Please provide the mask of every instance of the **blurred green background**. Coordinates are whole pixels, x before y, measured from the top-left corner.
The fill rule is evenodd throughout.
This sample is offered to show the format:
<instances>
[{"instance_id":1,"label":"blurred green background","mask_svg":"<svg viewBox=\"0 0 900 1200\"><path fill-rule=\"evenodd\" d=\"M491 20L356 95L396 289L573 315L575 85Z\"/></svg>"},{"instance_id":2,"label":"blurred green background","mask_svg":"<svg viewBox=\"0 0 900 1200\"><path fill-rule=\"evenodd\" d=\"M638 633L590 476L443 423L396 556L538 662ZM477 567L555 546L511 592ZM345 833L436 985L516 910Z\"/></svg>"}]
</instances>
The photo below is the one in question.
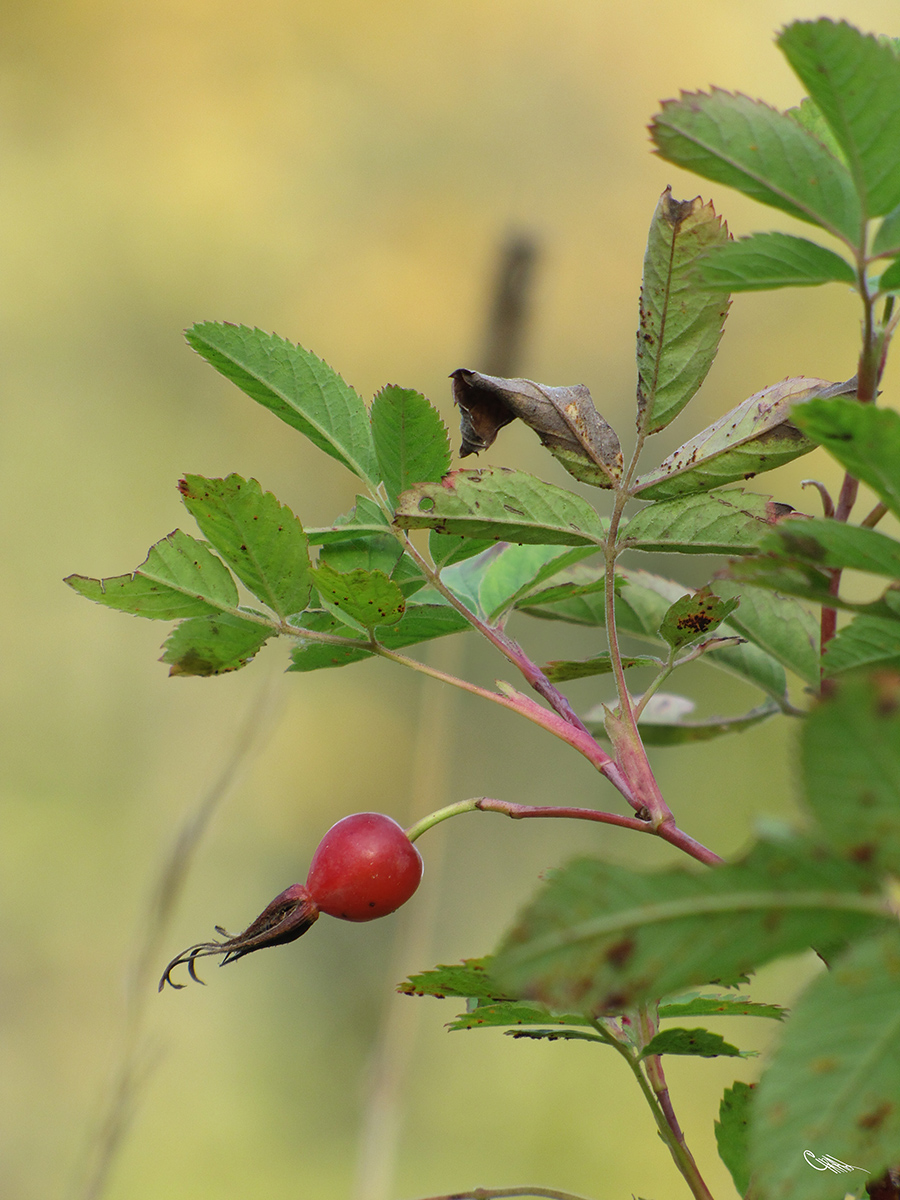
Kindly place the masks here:
<instances>
[{"instance_id":1,"label":"blurred green background","mask_svg":"<svg viewBox=\"0 0 900 1200\"><path fill-rule=\"evenodd\" d=\"M255 476L310 525L325 524L354 502L351 477L217 376L183 344L181 328L208 317L256 324L312 347L367 396L389 381L426 391L456 431L446 375L476 361L497 248L510 230L530 231L542 247L522 375L553 384L583 382L627 443L633 423L634 335L645 233L660 191L711 196L736 234L792 223L669 167L651 155L645 127L662 98L715 83L787 107L801 92L771 40L782 23L824 11L806 0L700 0L687 7L637 0L331 0L68 0L7 1L0 13L3 406L4 658L2 693L2 1194L13 1200L84 1197L110 1087L122 1060L130 972L146 934L151 893L180 825L215 784L237 742L254 734L200 848L154 969L219 923L240 929L282 888L301 879L322 832L344 813L373 808L405 819L467 795L616 806L618 797L560 743L503 713L377 662L308 676L284 676L285 649L270 645L247 670L216 680L168 679L157 658L166 627L94 608L61 585L64 574L115 575L138 565L150 544L186 520L174 485L183 471ZM415 904L384 922L358 927L324 918L305 940L158 998L149 981L131 1126L108 1178L108 1200L396 1200L473 1187L538 1181L608 1200L685 1194L624 1067L583 1044L517 1042L492 1032L445 1034L455 1003L399 998L391 988L408 971L490 950L544 868L585 850L630 863L674 863L671 849L614 829L471 815L425 835L426 878ZM835 288L737 298L719 358L697 400L653 448L660 455L752 392L791 373L842 379L854 372L858 318L852 296ZM760 815L793 818L792 727L783 720L698 749L660 751L653 760L681 825L724 854L740 849ZM669 1083L690 1142L717 1196L734 1195L715 1154L712 1123L724 1085L755 1076L758 1062L673 1062ZM513 629L538 659L595 653L600 636L520 618ZM483 460L571 483L526 429L510 426ZM699 667L683 681L706 711L736 712L755 701L747 688ZM782 500L815 510L801 478L838 479L820 453L760 483ZM430 651L481 682L510 670L472 640ZM893 0L860 0L825 12L868 29L900 35ZM761 974L760 999L787 999L814 968L804 959ZM695 583L712 565L640 562ZM609 695L602 680L572 686L581 708ZM772 1031L745 1020L740 1044L763 1048Z\"/></svg>"}]
</instances>

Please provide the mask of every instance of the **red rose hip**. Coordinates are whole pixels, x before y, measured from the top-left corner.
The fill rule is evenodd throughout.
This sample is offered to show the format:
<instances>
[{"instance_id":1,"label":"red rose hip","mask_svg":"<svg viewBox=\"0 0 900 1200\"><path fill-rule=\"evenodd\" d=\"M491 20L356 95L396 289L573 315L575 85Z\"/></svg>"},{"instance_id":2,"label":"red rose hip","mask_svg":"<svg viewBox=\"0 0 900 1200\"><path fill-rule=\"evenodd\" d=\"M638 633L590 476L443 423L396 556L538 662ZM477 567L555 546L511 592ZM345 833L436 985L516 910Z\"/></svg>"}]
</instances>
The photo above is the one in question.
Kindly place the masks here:
<instances>
[{"instance_id":1,"label":"red rose hip","mask_svg":"<svg viewBox=\"0 0 900 1200\"><path fill-rule=\"evenodd\" d=\"M313 856L305 885L313 902L320 911L341 919L357 922L369 921L392 913L413 895L421 880L423 869L422 858L399 824L386 815L368 812L350 815L337 822L324 836Z\"/></svg>"}]
</instances>

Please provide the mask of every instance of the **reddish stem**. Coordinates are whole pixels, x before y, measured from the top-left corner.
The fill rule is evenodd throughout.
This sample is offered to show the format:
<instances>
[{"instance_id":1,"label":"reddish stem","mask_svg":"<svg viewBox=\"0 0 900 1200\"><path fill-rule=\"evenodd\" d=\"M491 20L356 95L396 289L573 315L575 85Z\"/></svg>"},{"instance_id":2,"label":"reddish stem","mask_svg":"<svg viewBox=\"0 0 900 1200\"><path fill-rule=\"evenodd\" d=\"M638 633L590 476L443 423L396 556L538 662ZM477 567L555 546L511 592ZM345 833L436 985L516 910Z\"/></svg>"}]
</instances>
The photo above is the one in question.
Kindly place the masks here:
<instances>
[{"instance_id":1,"label":"reddish stem","mask_svg":"<svg viewBox=\"0 0 900 1200\"><path fill-rule=\"evenodd\" d=\"M475 807L480 810L502 813L514 819L532 818L562 818L587 820L631 829L646 833L654 833L699 861L711 866L723 863L721 858L672 824L668 824L654 828L651 822L632 817L586 808L555 806L535 806L518 804L486 797L477 801Z\"/></svg>"}]
</instances>

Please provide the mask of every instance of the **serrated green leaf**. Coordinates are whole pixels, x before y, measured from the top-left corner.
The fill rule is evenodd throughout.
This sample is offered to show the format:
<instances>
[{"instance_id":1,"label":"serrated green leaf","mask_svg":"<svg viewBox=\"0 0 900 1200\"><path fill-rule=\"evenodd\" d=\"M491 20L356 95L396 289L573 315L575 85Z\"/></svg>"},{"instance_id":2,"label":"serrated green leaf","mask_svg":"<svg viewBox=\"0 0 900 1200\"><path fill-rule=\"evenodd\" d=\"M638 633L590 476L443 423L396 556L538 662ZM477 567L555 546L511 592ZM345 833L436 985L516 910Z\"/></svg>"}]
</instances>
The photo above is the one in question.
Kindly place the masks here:
<instances>
[{"instance_id":1,"label":"serrated green leaf","mask_svg":"<svg viewBox=\"0 0 900 1200\"><path fill-rule=\"evenodd\" d=\"M373 441L380 471L389 498L393 505L401 492L417 482L439 481L450 468L451 460L448 432L438 412L423 395L414 390L389 385L375 396L370 412Z\"/></svg>"},{"instance_id":2,"label":"serrated green leaf","mask_svg":"<svg viewBox=\"0 0 900 1200\"><path fill-rule=\"evenodd\" d=\"M398 502L395 523L402 528L432 528L440 532L522 543L603 546L606 526L591 505L576 495L525 473L504 468L486 468L479 470L456 470L447 475L442 482L421 484L403 493Z\"/></svg>"},{"instance_id":3,"label":"serrated green leaf","mask_svg":"<svg viewBox=\"0 0 900 1200\"><path fill-rule=\"evenodd\" d=\"M743 860L699 874L680 869L649 873L588 859L578 860L555 874L520 917L493 960L492 972L499 983L517 995L566 1011L614 1014L668 992L719 977L746 973L781 955L794 953L812 944L833 946L878 930L894 920L869 873L853 864L812 850L807 842L758 843Z\"/></svg>"},{"instance_id":4,"label":"serrated green leaf","mask_svg":"<svg viewBox=\"0 0 900 1200\"><path fill-rule=\"evenodd\" d=\"M518 598L558 572L597 552L594 546L577 547L529 545L510 545L503 548L499 554L486 557L483 573L478 588L478 606L491 622L497 622Z\"/></svg>"},{"instance_id":5,"label":"serrated green leaf","mask_svg":"<svg viewBox=\"0 0 900 1200\"><path fill-rule=\"evenodd\" d=\"M650 504L635 515L622 530L621 544L625 548L654 552L753 554L778 517L778 506L767 497L736 488L696 493Z\"/></svg>"},{"instance_id":6,"label":"serrated green leaf","mask_svg":"<svg viewBox=\"0 0 900 1200\"><path fill-rule=\"evenodd\" d=\"M452 996L475 999L486 1002L513 1000L490 975L491 961L490 957L467 959L457 964L439 964L433 970L411 975L396 988L402 994L423 996L428 995L441 999Z\"/></svg>"},{"instance_id":7,"label":"serrated green leaf","mask_svg":"<svg viewBox=\"0 0 900 1200\"><path fill-rule=\"evenodd\" d=\"M305 609L309 602L311 583L310 564L306 539L301 523L286 505L282 505L271 492L263 492L258 482L233 474L224 479L210 479L197 475L186 475L179 485L183 501L205 536L248 589L282 618Z\"/></svg>"},{"instance_id":8,"label":"serrated green leaf","mask_svg":"<svg viewBox=\"0 0 900 1200\"><path fill-rule=\"evenodd\" d=\"M186 332L187 342L217 370L257 402L306 436L318 447L374 487L380 481L367 410L361 398L335 371L312 353L284 339L257 329L224 323L204 322L195 325Z\"/></svg>"},{"instance_id":9,"label":"serrated green leaf","mask_svg":"<svg viewBox=\"0 0 900 1200\"><path fill-rule=\"evenodd\" d=\"M835 682L831 694L812 710L801 733L801 756L807 804L832 847L855 861L869 865L872 870L900 875L900 673L882 672L875 676L855 675Z\"/></svg>"},{"instance_id":10,"label":"serrated green leaf","mask_svg":"<svg viewBox=\"0 0 900 1200\"><path fill-rule=\"evenodd\" d=\"M715 1131L719 1157L728 1169L740 1196L745 1196L750 1186L750 1170L748 1160L748 1142L750 1107L756 1085L735 1081L732 1087L725 1090L719 1109L719 1120L715 1122Z\"/></svg>"},{"instance_id":11,"label":"serrated green leaf","mask_svg":"<svg viewBox=\"0 0 900 1200\"><path fill-rule=\"evenodd\" d=\"M668 187L661 197L651 223L644 260L636 354L638 377L637 397L639 426L651 434L665 428L696 394L715 359L729 305L728 297L703 286L698 273L698 264L707 250L728 240L727 227L716 214L712 204L704 204L699 196L689 201L675 201Z\"/></svg>"},{"instance_id":12,"label":"serrated green leaf","mask_svg":"<svg viewBox=\"0 0 900 1200\"><path fill-rule=\"evenodd\" d=\"M772 1062L762 1076L754 1099L750 1138L750 1159L761 1193L772 1200L832 1200L869 1176L877 1178L896 1163L900 1136L900 1106L897 1101L897 1081L900 1076L900 937L895 928L857 944L814 981L796 1004ZM825 1155L854 1169L837 1176L820 1166L812 1171L805 1150L820 1160Z\"/></svg>"},{"instance_id":13,"label":"serrated green leaf","mask_svg":"<svg viewBox=\"0 0 900 1200\"><path fill-rule=\"evenodd\" d=\"M849 170L795 119L751 98L714 88L711 93L682 93L680 100L666 101L651 125L651 136L662 157L701 176L731 186L754 199L823 228L854 246L858 243L863 217Z\"/></svg>"},{"instance_id":14,"label":"serrated green leaf","mask_svg":"<svg viewBox=\"0 0 900 1200\"><path fill-rule=\"evenodd\" d=\"M878 255L888 255L894 253L900 253L900 203L898 206L884 217L874 237L872 244L872 253Z\"/></svg>"},{"instance_id":15,"label":"serrated green leaf","mask_svg":"<svg viewBox=\"0 0 900 1200\"><path fill-rule=\"evenodd\" d=\"M881 292L895 292L900 290L900 259L896 259L889 264L880 277L878 281L878 287Z\"/></svg>"},{"instance_id":16,"label":"serrated green leaf","mask_svg":"<svg viewBox=\"0 0 900 1200\"><path fill-rule=\"evenodd\" d=\"M697 591L681 596L666 611L659 628L659 635L672 649L678 650L714 632L719 626L738 606L739 601L735 598L723 600L712 592L708 585Z\"/></svg>"},{"instance_id":17,"label":"serrated green leaf","mask_svg":"<svg viewBox=\"0 0 900 1200\"><path fill-rule=\"evenodd\" d=\"M814 286L830 282L840 282L854 286L857 281L853 267L841 256L815 242L779 232L758 233L714 248L702 260L699 276L707 287L729 292L764 290L800 286Z\"/></svg>"},{"instance_id":18,"label":"serrated green leaf","mask_svg":"<svg viewBox=\"0 0 900 1200\"><path fill-rule=\"evenodd\" d=\"M834 677L846 671L863 667L900 669L900 620L874 617L862 614L858 616L847 625L838 631L834 638L827 643L823 661L823 670L826 676Z\"/></svg>"},{"instance_id":19,"label":"serrated green leaf","mask_svg":"<svg viewBox=\"0 0 900 1200\"><path fill-rule=\"evenodd\" d=\"M170 664L169 676L215 676L239 669L252 659L268 638L276 635L276 631L270 627L225 613L196 617L182 621L167 638L160 661Z\"/></svg>"},{"instance_id":20,"label":"serrated green leaf","mask_svg":"<svg viewBox=\"0 0 900 1200\"><path fill-rule=\"evenodd\" d=\"M542 669L548 680L553 683L559 683L577 679L612 673L613 668L610 653L607 651L586 660L570 661L553 661L546 664ZM649 666L660 668L664 665L661 659L649 656L640 656L636 657L622 656L621 662L624 669Z\"/></svg>"},{"instance_id":21,"label":"serrated green leaf","mask_svg":"<svg viewBox=\"0 0 900 1200\"><path fill-rule=\"evenodd\" d=\"M406 608L405 600L398 586L381 570L353 569L347 572L340 571L324 562L313 571L313 579L323 605L341 620L364 631L371 632L377 626L392 625L399 621Z\"/></svg>"},{"instance_id":22,"label":"serrated green leaf","mask_svg":"<svg viewBox=\"0 0 900 1200\"><path fill-rule=\"evenodd\" d=\"M796 598L784 596L747 584L739 585L729 580L716 579L716 590L723 598L740 597L740 606L730 617L729 624L739 633L797 675L808 685L818 685L820 674L819 641L820 635L820 622L812 611L800 603Z\"/></svg>"},{"instance_id":23,"label":"serrated green leaf","mask_svg":"<svg viewBox=\"0 0 900 1200\"><path fill-rule=\"evenodd\" d=\"M799 377L784 380L753 395L677 449L656 469L638 478L633 490L640 498L661 500L699 491L704 491L784 465L814 448L814 443L800 432L794 419L800 402L808 402L812 397L850 388L850 383L832 384L818 378Z\"/></svg>"},{"instance_id":24,"label":"serrated green leaf","mask_svg":"<svg viewBox=\"0 0 900 1200\"><path fill-rule=\"evenodd\" d=\"M376 630L378 641L389 649L397 649L469 629L471 625L454 609L446 604L407 604L405 613L396 624ZM373 652L360 645L345 646L306 640L292 650L289 671L306 671L347 665L372 657ZM329 612L305 613L301 618L303 628L358 642L361 638L358 632Z\"/></svg>"},{"instance_id":25,"label":"serrated green leaf","mask_svg":"<svg viewBox=\"0 0 900 1200\"><path fill-rule=\"evenodd\" d=\"M178 529L151 548L146 559L133 574L97 579L76 575L69 576L64 581L80 594L108 607L153 619L178 619L236 608L238 603L237 587L227 568L204 544Z\"/></svg>"},{"instance_id":26,"label":"serrated green leaf","mask_svg":"<svg viewBox=\"0 0 900 1200\"><path fill-rule=\"evenodd\" d=\"M900 203L900 139L897 132L896 115L900 108L900 62L892 49L871 35L865 35L847 23L822 20L793 22L777 37L778 44L827 121L842 150L867 217L882 216Z\"/></svg>"},{"instance_id":27,"label":"serrated green leaf","mask_svg":"<svg viewBox=\"0 0 900 1200\"><path fill-rule=\"evenodd\" d=\"M779 1005L756 1002L745 997L726 993L689 995L679 997L670 997L660 1002L658 1012L659 1018L669 1018L691 1016L752 1016L778 1020L784 1020L789 1010Z\"/></svg>"},{"instance_id":28,"label":"serrated green leaf","mask_svg":"<svg viewBox=\"0 0 900 1200\"><path fill-rule=\"evenodd\" d=\"M543 1006L519 1001L498 1001L491 1003L480 1002L468 1012L459 1015L447 1028L454 1031L466 1029L517 1026L549 1025L564 1026L590 1026L590 1019L580 1014L555 1014Z\"/></svg>"},{"instance_id":29,"label":"serrated green leaf","mask_svg":"<svg viewBox=\"0 0 900 1200\"><path fill-rule=\"evenodd\" d=\"M900 515L900 473L897 468L900 457L900 413L840 397L812 400L795 413L795 422L806 434L823 447L855 477L872 489L895 515Z\"/></svg>"},{"instance_id":30,"label":"serrated green leaf","mask_svg":"<svg viewBox=\"0 0 900 1200\"><path fill-rule=\"evenodd\" d=\"M707 1058L720 1056L737 1057L748 1057L747 1053L727 1042L719 1035L700 1028L690 1030L676 1027L660 1031L654 1036L641 1053L640 1058L664 1054L702 1057Z\"/></svg>"}]
</instances>

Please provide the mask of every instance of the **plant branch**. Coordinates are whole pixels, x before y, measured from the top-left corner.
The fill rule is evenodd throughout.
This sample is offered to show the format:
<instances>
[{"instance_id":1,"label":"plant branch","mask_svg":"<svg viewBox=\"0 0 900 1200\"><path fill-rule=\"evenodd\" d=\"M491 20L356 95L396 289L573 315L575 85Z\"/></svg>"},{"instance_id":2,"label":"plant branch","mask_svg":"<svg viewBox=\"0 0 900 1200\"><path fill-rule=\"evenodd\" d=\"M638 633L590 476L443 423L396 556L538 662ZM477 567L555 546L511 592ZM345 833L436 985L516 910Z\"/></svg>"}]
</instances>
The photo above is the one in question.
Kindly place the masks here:
<instances>
[{"instance_id":1,"label":"plant branch","mask_svg":"<svg viewBox=\"0 0 900 1200\"><path fill-rule=\"evenodd\" d=\"M655 834L699 861L711 866L723 862L719 857L672 824L656 827L649 821L593 809L561 806L533 806L504 801L490 797L478 797L456 802L426 816L406 830L407 837L413 842L429 829L447 819L473 811L496 812L514 819L547 818L586 820L631 829L639 832Z\"/></svg>"}]
</instances>

